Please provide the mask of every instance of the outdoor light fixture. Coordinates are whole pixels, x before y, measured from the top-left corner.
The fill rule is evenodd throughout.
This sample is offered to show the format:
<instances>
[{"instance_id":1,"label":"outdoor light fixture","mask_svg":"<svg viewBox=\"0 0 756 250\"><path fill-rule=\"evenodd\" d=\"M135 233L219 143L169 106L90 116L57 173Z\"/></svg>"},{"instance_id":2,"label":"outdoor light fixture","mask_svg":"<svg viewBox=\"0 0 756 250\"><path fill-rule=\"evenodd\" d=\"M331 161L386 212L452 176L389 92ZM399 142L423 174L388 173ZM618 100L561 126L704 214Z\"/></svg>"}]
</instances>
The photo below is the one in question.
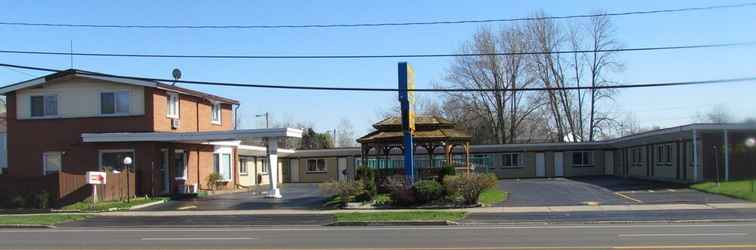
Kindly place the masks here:
<instances>
[{"instance_id":1,"label":"outdoor light fixture","mask_svg":"<svg viewBox=\"0 0 756 250\"><path fill-rule=\"evenodd\" d=\"M750 148L754 148L752 147L756 146L756 138L752 137L748 138L747 138L745 142L745 146L749 147Z\"/></svg>"},{"instance_id":2,"label":"outdoor light fixture","mask_svg":"<svg viewBox=\"0 0 756 250\"><path fill-rule=\"evenodd\" d=\"M130 203L130 186L129 169L129 165L131 165L133 161L133 160L131 157L127 156L125 158L124 156L123 162L125 169L126 174L127 192L127 203Z\"/></svg>"}]
</instances>

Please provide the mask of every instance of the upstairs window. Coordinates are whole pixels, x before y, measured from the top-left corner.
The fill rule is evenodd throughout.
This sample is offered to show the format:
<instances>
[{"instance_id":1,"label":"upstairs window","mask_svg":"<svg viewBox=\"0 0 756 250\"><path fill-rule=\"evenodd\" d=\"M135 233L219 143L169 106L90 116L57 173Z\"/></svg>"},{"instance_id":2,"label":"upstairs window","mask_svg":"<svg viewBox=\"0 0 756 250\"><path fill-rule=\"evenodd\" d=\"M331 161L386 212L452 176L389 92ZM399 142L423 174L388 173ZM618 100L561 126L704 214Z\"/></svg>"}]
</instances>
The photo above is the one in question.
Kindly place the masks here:
<instances>
[{"instance_id":1,"label":"upstairs window","mask_svg":"<svg viewBox=\"0 0 756 250\"><path fill-rule=\"evenodd\" d=\"M58 99L56 95L39 95L37 96L31 96L31 117L58 116Z\"/></svg>"},{"instance_id":2,"label":"upstairs window","mask_svg":"<svg viewBox=\"0 0 756 250\"><path fill-rule=\"evenodd\" d=\"M118 92L105 92L101 93L101 114L128 114L129 112L130 101L129 100L129 91L120 91Z\"/></svg>"},{"instance_id":3,"label":"upstairs window","mask_svg":"<svg viewBox=\"0 0 756 250\"><path fill-rule=\"evenodd\" d=\"M174 118L179 118L179 97L178 93L168 93L167 104L167 117Z\"/></svg>"},{"instance_id":4,"label":"upstairs window","mask_svg":"<svg viewBox=\"0 0 756 250\"><path fill-rule=\"evenodd\" d=\"M211 120L213 124L221 124L221 104L219 103L215 103L212 105Z\"/></svg>"},{"instance_id":5,"label":"upstairs window","mask_svg":"<svg viewBox=\"0 0 756 250\"><path fill-rule=\"evenodd\" d=\"M521 160L520 153L506 153L502 155L503 162L502 167L505 168L520 168L521 166Z\"/></svg>"},{"instance_id":6,"label":"upstairs window","mask_svg":"<svg viewBox=\"0 0 756 250\"><path fill-rule=\"evenodd\" d=\"M586 151L583 151L579 152L573 152L573 156L572 158L574 167L589 167L593 166L593 163L592 152Z\"/></svg>"}]
</instances>

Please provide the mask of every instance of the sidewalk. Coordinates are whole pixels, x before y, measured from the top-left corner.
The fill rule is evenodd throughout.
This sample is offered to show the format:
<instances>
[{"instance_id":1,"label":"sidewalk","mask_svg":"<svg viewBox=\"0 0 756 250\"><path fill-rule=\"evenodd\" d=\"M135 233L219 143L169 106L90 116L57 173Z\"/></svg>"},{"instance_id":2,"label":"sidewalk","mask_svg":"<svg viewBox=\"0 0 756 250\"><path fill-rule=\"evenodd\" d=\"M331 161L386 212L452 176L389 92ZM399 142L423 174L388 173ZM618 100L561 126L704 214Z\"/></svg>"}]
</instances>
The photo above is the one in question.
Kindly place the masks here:
<instances>
[{"instance_id":1,"label":"sidewalk","mask_svg":"<svg viewBox=\"0 0 756 250\"><path fill-rule=\"evenodd\" d=\"M756 209L756 203L711 203L709 204L650 204L630 205L562 206L532 207L492 207L457 209L449 209L445 211L462 211L472 213L533 213L556 212L596 212L619 211L662 211L685 210L703 210L726 209ZM262 209L258 210L217 210L195 211L190 210L174 211L130 211L102 213L101 215L114 216L204 216L227 215L325 215L339 213L362 212L385 212L416 211L429 210L427 209L382 209L360 210L314 210L292 209ZM439 211L437 209L428 211Z\"/></svg>"}]
</instances>

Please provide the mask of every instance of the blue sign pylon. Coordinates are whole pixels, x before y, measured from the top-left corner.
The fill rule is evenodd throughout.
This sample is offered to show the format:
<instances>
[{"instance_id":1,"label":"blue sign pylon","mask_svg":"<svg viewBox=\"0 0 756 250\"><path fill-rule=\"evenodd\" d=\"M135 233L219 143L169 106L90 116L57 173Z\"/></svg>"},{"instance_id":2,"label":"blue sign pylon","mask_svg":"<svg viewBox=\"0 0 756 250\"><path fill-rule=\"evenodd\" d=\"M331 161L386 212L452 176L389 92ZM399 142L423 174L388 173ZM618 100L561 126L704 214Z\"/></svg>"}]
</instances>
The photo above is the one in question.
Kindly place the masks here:
<instances>
[{"instance_id":1,"label":"blue sign pylon","mask_svg":"<svg viewBox=\"0 0 756 250\"><path fill-rule=\"evenodd\" d=\"M399 91L398 95L400 103L403 138L404 158L404 167L406 178L413 184L415 179L414 156L414 146L413 135L415 127L415 123L414 102L415 102L414 93L415 84L414 79L414 72L411 66L405 62L400 62L398 65L398 79Z\"/></svg>"}]
</instances>

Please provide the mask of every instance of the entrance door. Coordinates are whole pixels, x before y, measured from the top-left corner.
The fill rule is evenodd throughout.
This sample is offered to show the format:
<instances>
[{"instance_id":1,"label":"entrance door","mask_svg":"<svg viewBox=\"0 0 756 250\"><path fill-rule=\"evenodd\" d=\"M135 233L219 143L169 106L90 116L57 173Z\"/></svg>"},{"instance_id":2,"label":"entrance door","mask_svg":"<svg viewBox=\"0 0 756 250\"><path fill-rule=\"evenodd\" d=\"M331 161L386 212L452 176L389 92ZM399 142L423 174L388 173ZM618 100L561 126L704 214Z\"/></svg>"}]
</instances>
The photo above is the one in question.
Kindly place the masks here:
<instances>
[{"instance_id":1,"label":"entrance door","mask_svg":"<svg viewBox=\"0 0 756 250\"><path fill-rule=\"evenodd\" d=\"M564 167L563 152L556 152L555 151L554 156L555 176L560 177L564 176Z\"/></svg>"},{"instance_id":2,"label":"entrance door","mask_svg":"<svg viewBox=\"0 0 756 250\"><path fill-rule=\"evenodd\" d=\"M171 184L168 170L169 168L169 152L166 150L162 150L162 157L161 164L159 170L161 185L160 193L165 194L169 193Z\"/></svg>"},{"instance_id":3,"label":"entrance door","mask_svg":"<svg viewBox=\"0 0 756 250\"><path fill-rule=\"evenodd\" d=\"M291 159L290 162L290 174L291 182L296 183L300 181L299 178L299 159Z\"/></svg>"},{"instance_id":4,"label":"entrance door","mask_svg":"<svg viewBox=\"0 0 756 250\"><path fill-rule=\"evenodd\" d=\"M613 152L611 151L605 151L605 174L608 175L614 175L614 167Z\"/></svg>"},{"instance_id":5,"label":"entrance door","mask_svg":"<svg viewBox=\"0 0 756 250\"><path fill-rule=\"evenodd\" d=\"M338 173L338 180L346 180L348 179L347 166L347 158L338 158L338 169L337 167Z\"/></svg>"},{"instance_id":6,"label":"entrance door","mask_svg":"<svg viewBox=\"0 0 756 250\"><path fill-rule=\"evenodd\" d=\"M536 176L539 177L545 177L546 175L545 158L545 154L543 153L537 153L536 156Z\"/></svg>"}]
</instances>

